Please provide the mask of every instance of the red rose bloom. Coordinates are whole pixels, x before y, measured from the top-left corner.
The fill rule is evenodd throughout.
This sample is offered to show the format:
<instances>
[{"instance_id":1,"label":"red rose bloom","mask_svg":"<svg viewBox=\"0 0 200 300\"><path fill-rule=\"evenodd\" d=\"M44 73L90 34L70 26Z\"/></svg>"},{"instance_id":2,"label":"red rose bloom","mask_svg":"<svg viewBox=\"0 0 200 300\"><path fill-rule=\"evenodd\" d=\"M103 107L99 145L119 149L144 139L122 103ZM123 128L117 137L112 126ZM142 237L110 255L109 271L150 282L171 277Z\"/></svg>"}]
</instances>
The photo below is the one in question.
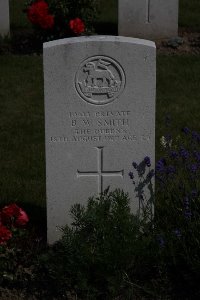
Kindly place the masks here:
<instances>
[{"instance_id":1,"label":"red rose bloom","mask_svg":"<svg viewBox=\"0 0 200 300\"><path fill-rule=\"evenodd\" d=\"M11 219L18 217L18 216L20 212L20 208L15 204L11 204L7 206L5 206L2 210L1 215L1 219L3 224L7 223L11 223Z\"/></svg>"},{"instance_id":2,"label":"red rose bloom","mask_svg":"<svg viewBox=\"0 0 200 300\"><path fill-rule=\"evenodd\" d=\"M19 214L17 218L16 219L15 224L18 226L22 226L26 225L26 224L29 220L29 219L25 211L24 211L20 208Z\"/></svg>"},{"instance_id":3,"label":"red rose bloom","mask_svg":"<svg viewBox=\"0 0 200 300\"><path fill-rule=\"evenodd\" d=\"M27 13L29 20L34 24L39 24L41 20L41 18L47 15L48 15L48 5L45 1L41 0L34 3L28 8Z\"/></svg>"},{"instance_id":4,"label":"red rose bloom","mask_svg":"<svg viewBox=\"0 0 200 300\"><path fill-rule=\"evenodd\" d=\"M70 20L69 25L71 30L76 34L80 34L84 32L85 30L85 26L83 21L79 18L74 18L76 19Z\"/></svg>"},{"instance_id":5,"label":"red rose bloom","mask_svg":"<svg viewBox=\"0 0 200 300\"><path fill-rule=\"evenodd\" d=\"M49 9L48 5L45 1L41 0L38 1L33 3L27 10L27 15L30 22L36 25L38 25L42 28L45 29L49 29L53 27L54 25L54 16L49 14Z\"/></svg>"},{"instance_id":6,"label":"red rose bloom","mask_svg":"<svg viewBox=\"0 0 200 300\"><path fill-rule=\"evenodd\" d=\"M41 19L40 24L41 28L45 29L52 28L54 25L54 16L52 15L45 15L47 16L43 16L45 17Z\"/></svg>"},{"instance_id":7,"label":"red rose bloom","mask_svg":"<svg viewBox=\"0 0 200 300\"><path fill-rule=\"evenodd\" d=\"M15 204L11 204L9 205L4 207L1 212L0 217L0 226L2 221L2 224L12 226L24 226L29 220L29 219L25 211L24 211L19 207Z\"/></svg>"},{"instance_id":8,"label":"red rose bloom","mask_svg":"<svg viewBox=\"0 0 200 300\"><path fill-rule=\"evenodd\" d=\"M12 232L4 226L2 225L0 225L0 245L2 245L6 243L12 236Z\"/></svg>"}]
</instances>

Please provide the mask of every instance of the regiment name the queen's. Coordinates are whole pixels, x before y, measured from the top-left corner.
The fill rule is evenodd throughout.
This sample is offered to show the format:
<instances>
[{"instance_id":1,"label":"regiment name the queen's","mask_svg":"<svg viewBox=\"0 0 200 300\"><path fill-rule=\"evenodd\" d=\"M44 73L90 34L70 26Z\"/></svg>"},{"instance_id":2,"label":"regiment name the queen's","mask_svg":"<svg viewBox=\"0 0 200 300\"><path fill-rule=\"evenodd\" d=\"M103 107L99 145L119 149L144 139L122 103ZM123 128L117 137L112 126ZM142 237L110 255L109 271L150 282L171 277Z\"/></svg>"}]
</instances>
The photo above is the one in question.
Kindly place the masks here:
<instances>
[{"instance_id":1,"label":"regiment name the queen's","mask_svg":"<svg viewBox=\"0 0 200 300\"><path fill-rule=\"evenodd\" d=\"M84 87L82 86L81 88L83 93L100 93L104 94L110 92L118 92L120 88L120 87L117 86L113 87Z\"/></svg>"}]
</instances>

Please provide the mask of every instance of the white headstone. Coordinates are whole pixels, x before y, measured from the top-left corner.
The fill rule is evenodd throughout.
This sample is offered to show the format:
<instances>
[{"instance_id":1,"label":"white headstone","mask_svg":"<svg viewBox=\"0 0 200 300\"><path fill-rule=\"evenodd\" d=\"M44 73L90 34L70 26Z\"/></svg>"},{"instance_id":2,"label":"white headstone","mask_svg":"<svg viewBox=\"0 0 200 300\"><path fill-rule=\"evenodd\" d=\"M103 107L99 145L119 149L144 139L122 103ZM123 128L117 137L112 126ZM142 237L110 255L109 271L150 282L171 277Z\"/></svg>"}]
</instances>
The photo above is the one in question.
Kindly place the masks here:
<instances>
[{"instance_id":1,"label":"white headstone","mask_svg":"<svg viewBox=\"0 0 200 300\"><path fill-rule=\"evenodd\" d=\"M59 227L70 223L69 211L72 205L76 203L86 204L89 197L102 193L109 185L111 190L118 188L130 193L132 211L138 211L139 202L134 193L134 186L128 175L132 167L133 160L139 162L147 155L151 157L154 164L155 142L155 66L156 51L154 42L130 38L105 36L92 36L66 39L44 43L44 67L45 101L46 147L46 169L48 242L52 243L61 237Z\"/></svg>"},{"instance_id":2,"label":"white headstone","mask_svg":"<svg viewBox=\"0 0 200 300\"><path fill-rule=\"evenodd\" d=\"M170 38L178 35L178 8L179 0L118 0L118 34L125 36L141 38L149 39Z\"/></svg>"},{"instance_id":3,"label":"white headstone","mask_svg":"<svg viewBox=\"0 0 200 300\"><path fill-rule=\"evenodd\" d=\"M9 0L0 0L0 35L3 36L9 35L10 28L9 11Z\"/></svg>"}]
</instances>

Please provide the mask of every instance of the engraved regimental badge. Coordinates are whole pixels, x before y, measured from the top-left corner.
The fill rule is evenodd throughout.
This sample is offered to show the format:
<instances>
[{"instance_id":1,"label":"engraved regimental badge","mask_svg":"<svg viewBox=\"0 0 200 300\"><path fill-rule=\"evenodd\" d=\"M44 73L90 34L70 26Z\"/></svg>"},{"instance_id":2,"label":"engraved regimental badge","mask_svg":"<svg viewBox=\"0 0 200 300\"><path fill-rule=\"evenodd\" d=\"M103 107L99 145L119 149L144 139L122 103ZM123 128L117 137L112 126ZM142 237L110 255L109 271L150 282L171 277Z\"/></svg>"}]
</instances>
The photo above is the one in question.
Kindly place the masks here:
<instances>
[{"instance_id":1,"label":"engraved regimental badge","mask_svg":"<svg viewBox=\"0 0 200 300\"><path fill-rule=\"evenodd\" d=\"M101 105L107 104L113 101L121 94L124 89L125 83L125 75L123 70L119 63L109 57L103 56L94 56L89 58L82 62L76 74L75 83L77 91L81 97L88 102L92 104Z\"/></svg>"}]
</instances>

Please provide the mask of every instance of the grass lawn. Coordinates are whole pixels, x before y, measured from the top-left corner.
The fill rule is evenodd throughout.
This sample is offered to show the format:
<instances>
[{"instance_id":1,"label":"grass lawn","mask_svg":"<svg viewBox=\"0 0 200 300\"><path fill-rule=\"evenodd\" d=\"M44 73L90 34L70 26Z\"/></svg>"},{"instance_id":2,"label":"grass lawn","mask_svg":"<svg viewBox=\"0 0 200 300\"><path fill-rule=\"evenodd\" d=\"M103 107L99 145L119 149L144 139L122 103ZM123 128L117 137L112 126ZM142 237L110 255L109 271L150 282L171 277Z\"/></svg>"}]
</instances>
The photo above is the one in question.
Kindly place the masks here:
<instances>
[{"instance_id":1,"label":"grass lawn","mask_svg":"<svg viewBox=\"0 0 200 300\"><path fill-rule=\"evenodd\" d=\"M179 26L184 27L188 27L192 30L200 31L200 20L199 16L200 8L200 1L198 0L189 0L191 1L185 0L179 0L180 5L179 8Z\"/></svg>"},{"instance_id":2,"label":"grass lawn","mask_svg":"<svg viewBox=\"0 0 200 300\"><path fill-rule=\"evenodd\" d=\"M171 114L172 122L172 126L176 131L176 128L180 128L187 126L200 131L199 116L199 93L200 71L200 56L191 55L177 56L167 56L163 55L157 57L157 135L159 136L164 133L164 117Z\"/></svg>"},{"instance_id":3,"label":"grass lawn","mask_svg":"<svg viewBox=\"0 0 200 300\"><path fill-rule=\"evenodd\" d=\"M0 110L1 114L0 121L0 139L1 143L0 152L1 161L0 166L0 179L1 203L8 202L19 202L31 205L31 211L35 206L45 207L45 176L44 153L44 137L43 94L42 61L41 57L19 56L9 56L0 56Z\"/></svg>"}]
</instances>

